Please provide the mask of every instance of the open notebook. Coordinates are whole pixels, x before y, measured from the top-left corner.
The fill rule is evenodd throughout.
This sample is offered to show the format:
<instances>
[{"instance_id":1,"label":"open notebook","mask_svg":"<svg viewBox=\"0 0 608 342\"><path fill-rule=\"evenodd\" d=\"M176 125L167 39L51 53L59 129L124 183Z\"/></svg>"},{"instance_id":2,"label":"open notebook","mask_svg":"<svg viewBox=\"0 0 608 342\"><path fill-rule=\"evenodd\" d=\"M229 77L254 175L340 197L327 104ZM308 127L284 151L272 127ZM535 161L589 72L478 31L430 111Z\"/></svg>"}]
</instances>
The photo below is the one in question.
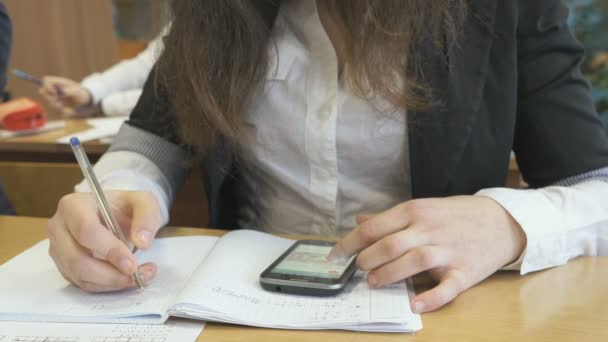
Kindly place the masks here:
<instances>
[{"instance_id":1,"label":"open notebook","mask_svg":"<svg viewBox=\"0 0 608 342\"><path fill-rule=\"evenodd\" d=\"M48 254L48 240L43 241L9 261L0 267L0 320L29 321L161 324L170 316L176 316L229 323L276 328L299 329L336 329L397 332L415 331L421 329L420 316L412 312L409 305L409 292L412 288L404 281L382 289L369 289L363 273L358 273L342 294L331 298L308 297L268 292L259 285L259 274L294 242L256 231L240 230L228 233L222 237L196 236L157 239L150 250L138 254L138 262L155 261L159 267L157 277L143 290L131 290L101 294L87 293L69 284L62 278Z\"/></svg>"}]
</instances>

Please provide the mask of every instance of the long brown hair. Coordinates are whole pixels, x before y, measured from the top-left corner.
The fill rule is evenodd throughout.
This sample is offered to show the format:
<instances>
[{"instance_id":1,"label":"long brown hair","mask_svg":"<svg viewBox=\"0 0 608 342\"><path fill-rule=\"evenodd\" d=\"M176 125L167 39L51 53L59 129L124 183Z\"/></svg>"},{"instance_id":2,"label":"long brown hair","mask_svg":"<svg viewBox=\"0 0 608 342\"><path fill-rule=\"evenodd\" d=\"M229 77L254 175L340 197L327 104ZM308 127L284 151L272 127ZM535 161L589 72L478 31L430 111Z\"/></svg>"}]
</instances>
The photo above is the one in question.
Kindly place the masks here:
<instances>
[{"instance_id":1,"label":"long brown hair","mask_svg":"<svg viewBox=\"0 0 608 342\"><path fill-rule=\"evenodd\" d=\"M175 0L173 4L173 25L165 40L165 48L159 59L156 70L157 85L162 86L168 96L181 140L199 153L203 153L220 137L238 140L241 124L241 114L249 97L261 83L268 68L268 51L271 26L264 10L278 5L276 0ZM363 97L378 95L400 108L411 110L424 110L435 100L431 89L419 75L421 44L430 42L435 50L444 53L457 39L467 12L466 0L322 0L328 15L337 27L344 50L344 78L356 94Z\"/></svg>"}]
</instances>

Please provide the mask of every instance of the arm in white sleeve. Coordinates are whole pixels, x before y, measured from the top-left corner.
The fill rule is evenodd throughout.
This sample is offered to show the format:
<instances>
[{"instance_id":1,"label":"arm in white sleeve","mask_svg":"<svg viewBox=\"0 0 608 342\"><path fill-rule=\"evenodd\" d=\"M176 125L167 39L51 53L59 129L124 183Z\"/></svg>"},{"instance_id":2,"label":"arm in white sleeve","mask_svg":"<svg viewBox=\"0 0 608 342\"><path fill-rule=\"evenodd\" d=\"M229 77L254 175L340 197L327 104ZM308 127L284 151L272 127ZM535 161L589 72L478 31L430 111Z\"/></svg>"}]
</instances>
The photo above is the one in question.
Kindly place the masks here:
<instances>
[{"instance_id":1,"label":"arm in white sleeve","mask_svg":"<svg viewBox=\"0 0 608 342\"><path fill-rule=\"evenodd\" d=\"M190 154L179 146L151 133L125 123L116 135L110 148L94 166L94 171L104 189L148 191L152 192L156 198L160 207L164 225L169 221L169 208L175 194L183 183L189 171ZM76 191L88 191L87 183L82 182L76 186Z\"/></svg>"},{"instance_id":2,"label":"arm in white sleeve","mask_svg":"<svg viewBox=\"0 0 608 342\"><path fill-rule=\"evenodd\" d=\"M527 238L527 245L519 260L505 269L518 270L522 274L564 264L570 259L580 256L608 255L608 167L596 171L566 179L553 186L532 190L524 190L501 188L484 189L476 194L492 198L504 207L521 226Z\"/></svg>"},{"instance_id":3,"label":"arm in white sleeve","mask_svg":"<svg viewBox=\"0 0 608 342\"><path fill-rule=\"evenodd\" d=\"M101 104L102 112L108 116L125 116L129 115L137 103L138 100L142 93L142 89L132 89L132 90L117 92L109 95L102 99Z\"/></svg>"},{"instance_id":4,"label":"arm in white sleeve","mask_svg":"<svg viewBox=\"0 0 608 342\"><path fill-rule=\"evenodd\" d=\"M154 65L163 48L163 43L162 39L167 31L167 26L155 39L148 44L147 48L135 57L118 63L103 72L90 75L82 81L82 86L88 90L91 94L93 104L97 104L108 95L126 90L141 89Z\"/></svg>"},{"instance_id":5,"label":"arm in white sleeve","mask_svg":"<svg viewBox=\"0 0 608 342\"><path fill-rule=\"evenodd\" d=\"M167 179L157 165L142 155L135 152L127 151L116 151L105 153L94 166L94 171L103 189L108 190L141 191L149 191L154 195L158 202L161 211L162 225L168 224L169 218L169 207L174 195ZM87 181L83 180L75 186L75 192L88 192L90 191Z\"/></svg>"}]
</instances>

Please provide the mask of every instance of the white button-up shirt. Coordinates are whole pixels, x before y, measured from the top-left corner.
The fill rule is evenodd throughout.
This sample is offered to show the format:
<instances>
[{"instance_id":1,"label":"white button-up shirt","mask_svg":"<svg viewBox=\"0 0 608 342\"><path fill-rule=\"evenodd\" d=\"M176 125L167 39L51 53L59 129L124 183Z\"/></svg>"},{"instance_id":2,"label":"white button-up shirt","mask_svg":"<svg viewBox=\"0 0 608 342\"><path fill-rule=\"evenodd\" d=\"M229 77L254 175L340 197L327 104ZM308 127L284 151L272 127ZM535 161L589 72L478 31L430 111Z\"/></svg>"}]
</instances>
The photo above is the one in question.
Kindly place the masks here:
<instances>
[{"instance_id":1,"label":"white button-up shirt","mask_svg":"<svg viewBox=\"0 0 608 342\"><path fill-rule=\"evenodd\" d=\"M315 1L287 1L281 8L273 29L269 72L262 93L255 96L245 115L245 136L242 153L245 157L243 177L246 191L240 195L245 197L239 216L240 226L261 229L274 233L290 233L332 235L342 235L354 227L356 214L381 212L410 198L409 158L407 145L405 111L394 109L381 99L368 101L356 96L344 86L338 75L338 60L333 46L320 21Z\"/></svg>"}]
</instances>

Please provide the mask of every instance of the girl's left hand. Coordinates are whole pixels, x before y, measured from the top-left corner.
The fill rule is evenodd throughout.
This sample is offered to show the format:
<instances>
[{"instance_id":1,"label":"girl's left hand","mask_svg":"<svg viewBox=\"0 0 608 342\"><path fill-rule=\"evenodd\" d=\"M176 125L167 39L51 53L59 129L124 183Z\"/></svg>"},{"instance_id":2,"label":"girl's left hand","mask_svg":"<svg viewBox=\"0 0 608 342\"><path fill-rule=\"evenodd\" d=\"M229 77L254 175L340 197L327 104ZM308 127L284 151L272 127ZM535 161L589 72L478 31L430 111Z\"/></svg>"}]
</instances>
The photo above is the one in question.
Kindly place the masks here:
<instances>
[{"instance_id":1,"label":"girl's left hand","mask_svg":"<svg viewBox=\"0 0 608 342\"><path fill-rule=\"evenodd\" d=\"M526 236L521 227L503 207L490 198L481 196L457 196L455 197L411 200L398 205L382 213L368 217L361 216L357 218L357 227L338 242L328 257L329 260L338 262L358 252L357 265L361 270L369 271L368 282L371 287L378 287L399 281L424 271L429 271L432 277L439 282L437 286L416 296L411 301L411 307L416 312L433 311L451 301L460 293L489 276L502 267L518 259L526 245Z\"/></svg>"}]
</instances>

